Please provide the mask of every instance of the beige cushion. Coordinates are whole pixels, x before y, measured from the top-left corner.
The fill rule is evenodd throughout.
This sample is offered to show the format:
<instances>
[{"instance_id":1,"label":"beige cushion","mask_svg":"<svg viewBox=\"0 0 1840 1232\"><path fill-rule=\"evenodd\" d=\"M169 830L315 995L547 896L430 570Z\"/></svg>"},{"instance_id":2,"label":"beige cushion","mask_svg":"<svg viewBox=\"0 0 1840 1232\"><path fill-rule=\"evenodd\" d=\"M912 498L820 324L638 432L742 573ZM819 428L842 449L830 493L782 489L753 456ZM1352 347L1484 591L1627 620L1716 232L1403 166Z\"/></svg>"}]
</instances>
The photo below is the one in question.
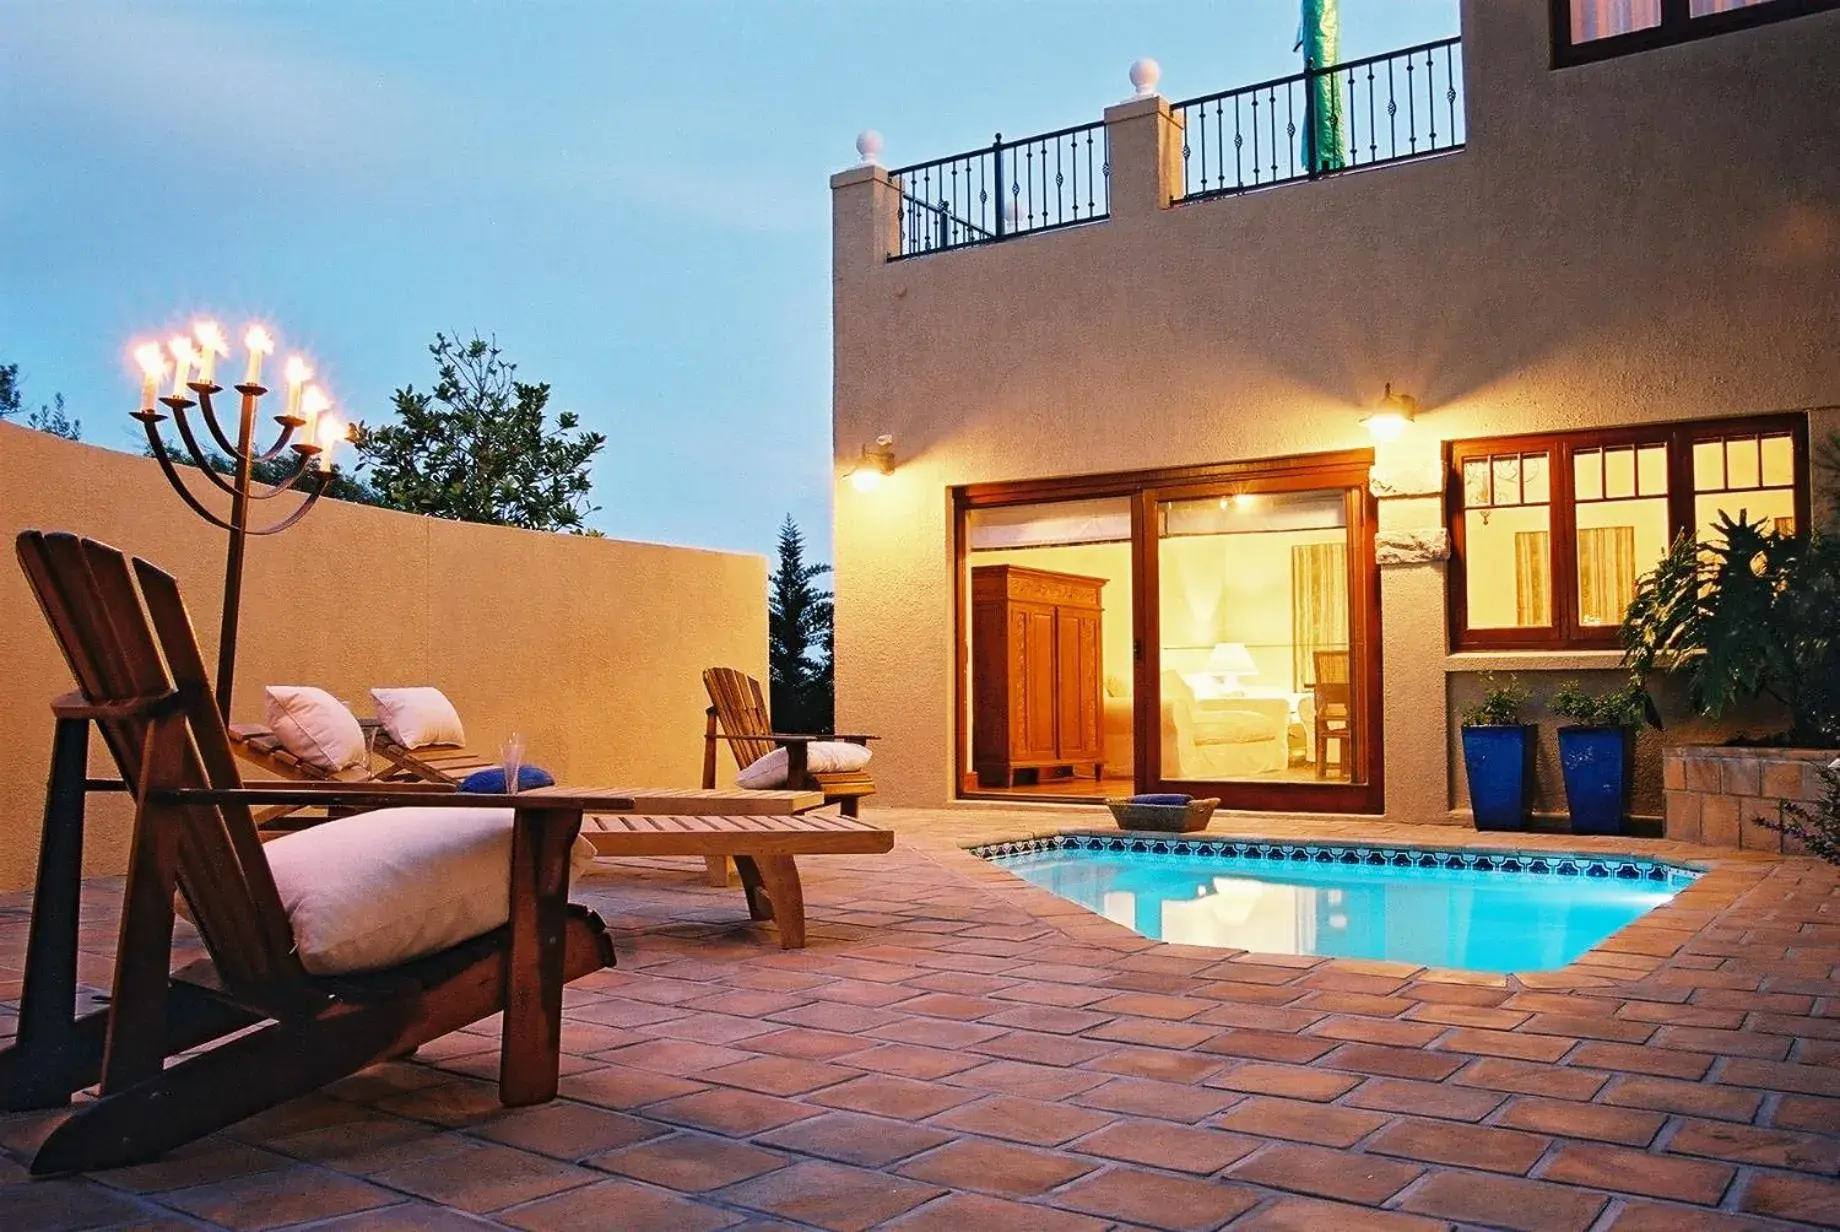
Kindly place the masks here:
<instances>
[{"instance_id":1,"label":"beige cushion","mask_svg":"<svg viewBox=\"0 0 1840 1232\"><path fill-rule=\"evenodd\" d=\"M410 807L357 814L283 836L264 846L303 967L312 974L325 975L384 969L443 950L504 925L509 917L509 873L513 814L511 810ZM585 837L578 838L571 852L571 871L579 876L593 863L594 849Z\"/></svg>"},{"instance_id":2,"label":"beige cushion","mask_svg":"<svg viewBox=\"0 0 1840 1232\"><path fill-rule=\"evenodd\" d=\"M1271 717L1258 712L1229 710L1216 711L1211 710L1195 717L1193 742L1197 745L1239 744L1273 739L1283 730Z\"/></svg>"},{"instance_id":3,"label":"beige cushion","mask_svg":"<svg viewBox=\"0 0 1840 1232\"><path fill-rule=\"evenodd\" d=\"M398 688L375 688L371 690L379 721L392 740L408 750L437 745L465 745L465 738L459 715L449 699L437 688L422 686Z\"/></svg>"},{"instance_id":4,"label":"beige cushion","mask_svg":"<svg viewBox=\"0 0 1840 1232\"><path fill-rule=\"evenodd\" d=\"M819 741L807 745L807 768L812 774L852 772L864 769L872 758L868 746L839 741ZM760 790L786 787L788 754L785 748L776 748L737 774L736 785L745 789Z\"/></svg>"},{"instance_id":5,"label":"beige cushion","mask_svg":"<svg viewBox=\"0 0 1840 1232\"><path fill-rule=\"evenodd\" d=\"M366 744L360 725L347 707L323 689L304 686L271 686L266 689L266 712L267 724L283 747L303 763L334 773L366 761Z\"/></svg>"}]
</instances>

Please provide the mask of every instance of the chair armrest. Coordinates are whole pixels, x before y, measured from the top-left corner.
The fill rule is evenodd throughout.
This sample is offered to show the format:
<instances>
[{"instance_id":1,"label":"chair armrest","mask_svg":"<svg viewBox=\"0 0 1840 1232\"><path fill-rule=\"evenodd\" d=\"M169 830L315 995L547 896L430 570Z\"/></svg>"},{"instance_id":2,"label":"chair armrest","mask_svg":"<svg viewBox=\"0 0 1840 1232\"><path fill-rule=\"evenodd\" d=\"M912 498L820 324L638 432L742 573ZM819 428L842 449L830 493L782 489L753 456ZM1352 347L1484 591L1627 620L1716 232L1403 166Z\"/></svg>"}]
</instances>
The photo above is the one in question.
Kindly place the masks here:
<instances>
[{"instance_id":1,"label":"chair armrest","mask_svg":"<svg viewBox=\"0 0 1840 1232\"><path fill-rule=\"evenodd\" d=\"M751 735L714 734L709 738L730 741L766 740L782 745L805 744L824 742L864 743L870 740L880 739L879 736L863 734L800 734L771 732Z\"/></svg>"},{"instance_id":2,"label":"chair armrest","mask_svg":"<svg viewBox=\"0 0 1840 1232\"><path fill-rule=\"evenodd\" d=\"M186 805L304 805L332 803L364 810L411 806L428 802L431 796L437 797L441 807L515 809L521 812L585 812L628 813L636 811L633 798L548 788L514 794L495 794L431 791L420 785L319 784L315 783L256 789L247 788L227 789L181 788L155 790L149 794L155 802Z\"/></svg>"},{"instance_id":3,"label":"chair armrest","mask_svg":"<svg viewBox=\"0 0 1840 1232\"><path fill-rule=\"evenodd\" d=\"M824 739L841 742L866 745L869 741L881 739L878 735L859 733L836 733Z\"/></svg>"}]
</instances>

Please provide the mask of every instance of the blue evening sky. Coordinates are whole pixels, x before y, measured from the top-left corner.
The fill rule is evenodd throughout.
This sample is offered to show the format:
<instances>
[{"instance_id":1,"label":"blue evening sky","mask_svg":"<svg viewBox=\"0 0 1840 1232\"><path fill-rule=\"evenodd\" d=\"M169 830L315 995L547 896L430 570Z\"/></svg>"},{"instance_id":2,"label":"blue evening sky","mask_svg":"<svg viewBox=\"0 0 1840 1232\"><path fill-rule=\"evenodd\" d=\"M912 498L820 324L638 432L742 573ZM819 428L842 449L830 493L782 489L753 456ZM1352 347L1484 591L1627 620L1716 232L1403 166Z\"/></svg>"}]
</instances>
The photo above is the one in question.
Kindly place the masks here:
<instances>
[{"instance_id":1,"label":"blue evening sky","mask_svg":"<svg viewBox=\"0 0 1840 1232\"><path fill-rule=\"evenodd\" d=\"M617 537L766 552L789 511L823 552L829 548L829 174L852 163L859 129L880 129L891 166L1088 120L1130 92L1125 69L1139 55L1161 61L1163 94L1179 99L1293 71L1297 0L629 0L617 3L492 0L137 0L0 0L0 361L18 363L33 403L62 390L94 444L133 449L131 340L170 334L201 312L218 316L240 344L242 323L256 317L312 358L348 416L380 419L396 386L431 383L425 346L436 330L493 333L524 376L553 384L552 407L571 409L610 439L595 473L596 526ZM1457 0L1342 0L1345 59L1457 33Z\"/></svg>"}]
</instances>

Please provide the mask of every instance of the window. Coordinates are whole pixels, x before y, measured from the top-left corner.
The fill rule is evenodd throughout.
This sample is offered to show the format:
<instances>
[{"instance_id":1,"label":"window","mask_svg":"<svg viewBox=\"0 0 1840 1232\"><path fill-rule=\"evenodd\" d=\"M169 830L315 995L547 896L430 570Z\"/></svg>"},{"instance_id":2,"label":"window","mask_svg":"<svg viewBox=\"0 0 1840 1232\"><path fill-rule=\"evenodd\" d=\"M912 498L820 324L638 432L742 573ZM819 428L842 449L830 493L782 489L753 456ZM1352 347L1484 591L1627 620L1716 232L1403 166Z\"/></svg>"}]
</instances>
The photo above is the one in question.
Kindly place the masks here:
<instances>
[{"instance_id":1,"label":"window","mask_svg":"<svg viewBox=\"0 0 1840 1232\"><path fill-rule=\"evenodd\" d=\"M1808 503L1806 420L1796 415L1452 443L1449 447L1449 519L1454 548L1450 596L1453 649L1614 649L1619 625L1639 581L1682 532L1704 542L1714 536L1722 514L1789 535L1806 525Z\"/></svg>"},{"instance_id":2,"label":"window","mask_svg":"<svg viewBox=\"0 0 1840 1232\"><path fill-rule=\"evenodd\" d=\"M1730 31L1840 6L1840 0L1551 0L1555 67L1597 60Z\"/></svg>"}]
</instances>

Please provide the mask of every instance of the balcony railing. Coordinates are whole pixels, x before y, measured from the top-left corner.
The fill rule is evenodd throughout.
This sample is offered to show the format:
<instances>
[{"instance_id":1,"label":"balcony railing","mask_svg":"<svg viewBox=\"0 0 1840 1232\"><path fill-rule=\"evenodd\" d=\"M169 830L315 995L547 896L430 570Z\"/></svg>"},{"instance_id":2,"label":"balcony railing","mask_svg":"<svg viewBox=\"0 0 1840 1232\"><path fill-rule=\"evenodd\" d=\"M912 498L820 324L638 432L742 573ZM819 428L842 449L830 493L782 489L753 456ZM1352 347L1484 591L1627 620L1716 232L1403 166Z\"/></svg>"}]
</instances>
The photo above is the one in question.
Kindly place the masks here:
<instances>
[{"instance_id":1,"label":"balcony railing","mask_svg":"<svg viewBox=\"0 0 1840 1232\"><path fill-rule=\"evenodd\" d=\"M902 194L898 258L994 242L1106 218L1110 211L1109 157L1105 125L1101 122L1005 142L999 133L991 146L894 170L889 175Z\"/></svg>"},{"instance_id":2,"label":"balcony railing","mask_svg":"<svg viewBox=\"0 0 1840 1232\"><path fill-rule=\"evenodd\" d=\"M1188 100L1172 105L1184 122L1182 201L1244 191L1458 149L1465 143L1461 39L1451 38Z\"/></svg>"}]
</instances>

